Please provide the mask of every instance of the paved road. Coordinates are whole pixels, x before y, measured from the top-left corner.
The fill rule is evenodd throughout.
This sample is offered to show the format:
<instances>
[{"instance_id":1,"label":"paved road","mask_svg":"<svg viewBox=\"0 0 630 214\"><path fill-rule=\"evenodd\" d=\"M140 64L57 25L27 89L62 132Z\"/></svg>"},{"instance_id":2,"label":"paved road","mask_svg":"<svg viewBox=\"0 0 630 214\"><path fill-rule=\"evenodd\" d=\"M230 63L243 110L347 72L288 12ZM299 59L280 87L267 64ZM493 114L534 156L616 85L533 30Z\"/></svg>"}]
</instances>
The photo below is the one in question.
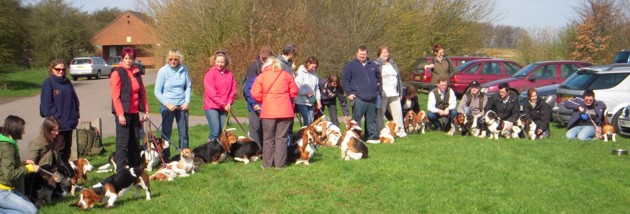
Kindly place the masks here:
<instances>
[{"instance_id":1,"label":"paved road","mask_svg":"<svg viewBox=\"0 0 630 214\"><path fill-rule=\"evenodd\" d=\"M102 118L103 126L102 132L104 137L115 136L115 129L114 118L111 112L111 95L108 79L92 80L82 78L77 81L73 81L74 86L80 101L80 121L90 121L96 118ZM5 117L10 114L20 116L26 121L26 125L25 134L22 140L18 140L18 144L20 148L20 156L24 159L27 154L27 149L28 142L35 138L38 134L43 120L39 114L39 103L40 95L20 99L10 100L6 103L0 104L2 111L0 117L3 123ZM146 85L152 85L155 81L156 75L155 70L147 70L147 74L142 77ZM199 116L190 116L189 126L193 126L201 124L207 124L205 117ZM161 117L157 113L160 109L151 109L152 114L150 117L153 122L157 124L161 123Z\"/></svg>"}]
</instances>

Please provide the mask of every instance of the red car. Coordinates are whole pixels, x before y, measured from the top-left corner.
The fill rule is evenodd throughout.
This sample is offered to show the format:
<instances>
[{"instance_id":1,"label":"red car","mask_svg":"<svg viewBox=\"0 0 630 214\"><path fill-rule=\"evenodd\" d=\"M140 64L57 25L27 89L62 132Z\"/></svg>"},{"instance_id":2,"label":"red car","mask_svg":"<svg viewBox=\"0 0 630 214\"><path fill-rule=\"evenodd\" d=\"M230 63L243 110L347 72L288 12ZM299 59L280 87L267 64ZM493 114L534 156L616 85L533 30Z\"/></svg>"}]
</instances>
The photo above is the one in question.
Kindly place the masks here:
<instances>
[{"instance_id":1,"label":"red car","mask_svg":"<svg viewBox=\"0 0 630 214\"><path fill-rule=\"evenodd\" d=\"M450 78L450 86L458 97L462 95L468 90L468 86L474 79L482 84L492 81L507 78L519 71L523 66L513 61L500 59L480 59L469 61L457 67L458 72Z\"/></svg>"},{"instance_id":2,"label":"red car","mask_svg":"<svg viewBox=\"0 0 630 214\"><path fill-rule=\"evenodd\" d=\"M592 64L587 62L562 60L564 61L544 61L532 63L520 70L509 78L502 79L482 84L482 92L490 94L498 92L498 85L502 83L509 83L511 89L515 91L519 94L533 87L534 88L561 83L580 68L585 67L592 66Z\"/></svg>"},{"instance_id":3,"label":"red car","mask_svg":"<svg viewBox=\"0 0 630 214\"><path fill-rule=\"evenodd\" d=\"M435 84L431 84L432 74L432 69L425 69L421 66L432 63L433 57L424 57L419 59L418 67L416 71L411 76L410 84L414 86L419 89L423 89L430 90L436 87ZM453 63L455 67L456 67L469 61L479 59L488 59L488 57L480 57L458 56L447 56Z\"/></svg>"}]
</instances>

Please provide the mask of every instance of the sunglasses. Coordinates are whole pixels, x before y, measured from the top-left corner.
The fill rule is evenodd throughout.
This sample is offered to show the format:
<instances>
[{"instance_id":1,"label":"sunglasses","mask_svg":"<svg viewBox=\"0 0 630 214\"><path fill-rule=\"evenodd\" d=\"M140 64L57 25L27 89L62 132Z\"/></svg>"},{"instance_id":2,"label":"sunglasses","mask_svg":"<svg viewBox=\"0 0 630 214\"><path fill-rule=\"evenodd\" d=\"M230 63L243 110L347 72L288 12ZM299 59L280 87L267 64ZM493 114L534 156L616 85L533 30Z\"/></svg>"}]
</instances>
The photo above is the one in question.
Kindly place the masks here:
<instances>
[{"instance_id":1,"label":"sunglasses","mask_svg":"<svg viewBox=\"0 0 630 214\"><path fill-rule=\"evenodd\" d=\"M66 71L66 68L52 68L55 70L59 72L62 71Z\"/></svg>"}]
</instances>

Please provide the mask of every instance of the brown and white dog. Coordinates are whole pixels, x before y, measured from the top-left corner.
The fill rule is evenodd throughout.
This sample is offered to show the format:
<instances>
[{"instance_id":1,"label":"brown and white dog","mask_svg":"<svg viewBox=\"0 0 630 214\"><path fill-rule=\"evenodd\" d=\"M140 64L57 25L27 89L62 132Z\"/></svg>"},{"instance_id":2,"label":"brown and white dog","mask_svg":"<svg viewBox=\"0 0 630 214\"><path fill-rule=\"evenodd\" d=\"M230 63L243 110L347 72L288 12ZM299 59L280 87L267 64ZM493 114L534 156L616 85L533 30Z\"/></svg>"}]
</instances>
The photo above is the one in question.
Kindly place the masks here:
<instances>
[{"instance_id":1,"label":"brown and white dog","mask_svg":"<svg viewBox=\"0 0 630 214\"><path fill-rule=\"evenodd\" d=\"M315 140L319 145L326 146L338 146L341 139L342 134L341 133L341 129L336 125L329 121L322 121L313 126L315 127L315 131L320 135L320 141Z\"/></svg>"},{"instance_id":2,"label":"brown and white dog","mask_svg":"<svg viewBox=\"0 0 630 214\"><path fill-rule=\"evenodd\" d=\"M315 139L319 137L316 132L314 126L306 126L301 128L298 132L293 135L292 141L287 148L287 162L292 162L297 165L302 163L306 165L310 164L310 160L314 155L316 151L315 146L316 141Z\"/></svg>"},{"instance_id":3,"label":"brown and white dog","mask_svg":"<svg viewBox=\"0 0 630 214\"><path fill-rule=\"evenodd\" d=\"M393 144L395 142L396 132L393 130L396 130L397 127L395 122L393 121L388 121L380 132L379 139L379 143Z\"/></svg>"},{"instance_id":4,"label":"brown and white dog","mask_svg":"<svg viewBox=\"0 0 630 214\"><path fill-rule=\"evenodd\" d=\"M79 159L62 164L57 166L57 171L66 177L70 178L72 184L69 191L71 196L74 196L77 185L80 179L83 179L83 181L88 181L87 173L93 170L94 168L87 159L83 158L79 158Z\"/></svg>"},{"instance_id":5,"label":"brown and white dog","mask_svg":"<svg viewBox=\"0 0 630 214\"><path fill-rule=\"evenodd\" d=\"M537 126L533 120L527 115L521 115L517 120L515 126L518 126L526 139L534 140L538 137L536 133Z\"/></svg>"},{"instance_id":6,"label":"brown and white dog","mask_svg":"<svg viewBox=\"0 0 630 214\"><path fill-rule=\"evenodd\" d=\"M185 149L181 149L181 150L178 161L173 161L167 164L167 168L168 167L180 177L185 177L189 176L189 172L193 174L195 173L194 166L194 154L191 149L187 148L183 148Z\"/></svg>"},{"instance_id":7,"label":"brown and white dog","mask_svg":"<svg viewBox=\"0 0 630 214\"><path fill-rule=\"evenodd\" d=\"M228 151L229 155L233 157L234 160L242 162L246 164L250 162L256 161L260 159L262 155L262 148L259 147L257 143L250 138L241 136L237 136L232 132L236 129L230 128L221 133L219 140L222 145L227 143L230 146Z\"/></svg>"},{"instance_id":8,"label":"brown and white dog","mask_svg":"<svg viewBox=\"0 0 630 214\"><path fill-rule=\"evenodd\" d=\"M225 160L229 157L230 150L230 146L229 142L222 143L217 139L215 139L199 146L193 149L193 151L195 158L199 158L205 163L209 163L216 164Z\"/></svg>"},{"instance_id":9,"label":"brown and white dog","mask_svg":"<svg viewBox=\"0 0 630 214\"><path fill-rule=\"evenodd\" d=\"M352 120L346 121L346 130L342 137L342 141L340 145L341 153L341 160L358 160L364 158L368 158L368 148L366 144L361 139L362 130L356 121Z\"/></svg>"},{"instance_id":10,"label":"brown and white dog","mask_svg":"<svg viewBox=\"0 0 630 214\"><path fill-rule=\"evenodd\" d=\"M93 208L97 202L102 202L105 198L107 201L107 208L113 207L116 200L130 190L136 187L135 199L139 196L140 187L145 190L146 200L150 200L151 196L150 183L149 178L144 170L146 163L142 162L138 168L130 168L118 170L117 172L99 183L88 189L84 189L79 196L79 200L73 205L86 209Z\"/></svg>"},{"instance_id":11,"label":"brown and white dog","mask_svg":"<svg viewBox=\"0 0 630 214\"><path fill-rule=\"evenodd\" d=\"M447 134L451 136L453 136L456 132L460 132L462 136L471 135L477 136L479 134L479 130L477 118L476 118L472 115L467 115L463 113L458 113L451 123L451 128Z\"/></svg>"},{"instance_id":12,"label":"brown and white dog","mask_svg":"<svg viewBox=\"0 0 630 214\"><path fill-rule=\"evenodd\" d=\"M520 127L514 124L511 129L506 129L506 122L501 120L495 112L491 110L489 110L484 117L484 119L489 136L490 139L498 139L499 135L508 138L518 138L521 131Z\"/></svg>"},{"instance_id":13,"label":"brown and white dog","mask_svg":"<svg viewBox=\"0 0 630 214\"><path fill-rule=\"evenodd\" d=\"M608 122L608 117L606 116L608 111L607 110L604 112L603 123L601 127L601 134L605 142L609 141L609 137L612 141L616 142L616 132L615 127ZM602 138L598 138L596 139L600 139Z\"/></svg>"},{"instance_id":14,"label":"brown and white dog","mask_svg":"<svg viewBox=\"0 0 630 214\"><path fill-rule=\"evenodd\" d=\"M168 148L170 145L169 141L164 140L161 138L155 138L155 140L151 140L149 139L149 135L145 135L145 149L141 151L141 157L142 155L147 163L147 165L146 170L150 172L161 160L161 159L160 155L162 150ZM171 158L169 157L165 157L165 159Z\"/></svg>"},{"instance_id":15,"label":"brown and white dog","mask_svg":"<svg viewBox=\"0 0 630 214\"><path fill-rule=\"evenodd\" d=\"M413 124L415 125L415 131L416 133L419 132L423 134L425 133L426 125L429 121L425 111L424 110L420 110L415 116L413 120Z\"/></svg>"},{"instance_id":16,"label":"brown and white dog","mask_svg":"<svg viewBox=\"0 0 630 214\"><path fill-rule=\"evenodd\" d=\"M416 133L416 125L413 123L416 116L416 113L412 110L408 110L403 119L404 128L408 135L409 134Z\"/></svg>"}]
</instances>

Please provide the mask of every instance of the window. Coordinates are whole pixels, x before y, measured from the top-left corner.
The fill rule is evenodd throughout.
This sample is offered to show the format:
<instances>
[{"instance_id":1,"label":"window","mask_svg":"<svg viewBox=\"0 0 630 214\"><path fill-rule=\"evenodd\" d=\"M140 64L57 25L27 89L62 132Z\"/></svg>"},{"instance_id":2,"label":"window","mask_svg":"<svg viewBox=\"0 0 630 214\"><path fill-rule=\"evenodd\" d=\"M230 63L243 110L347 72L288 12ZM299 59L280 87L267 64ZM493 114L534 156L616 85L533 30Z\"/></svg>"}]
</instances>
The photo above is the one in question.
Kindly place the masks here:
<instances>
[{"instance_id":1,"label":"window","mask_svg":"<svg viewBox=\"0 0 630 214\"><path fill-rule=\"evenodd\" d=\"M551 64L549 65L545 65L538 68L533 74L536 79L555 79L555 64Z\"/></svg>"},{"instance_id":2,"label":"window","mask_svg":"<svg viewBox=\"0 0 630 214\"><path fill-rule=\"evenodd\" d=\"M630 73L617 73L613 74L600 74L593 77L595 78L592 82L589 88L593 90L606 89L612 88L616 86L621 82L626 79L629 74Z\"/></svg>"},{"instance_id":3,"label":"window","mask_svg":"<svg viewBox=\"0 0 630 214\"><path fill-rule=\"evenodd\" d=\"M503 64L507 75L512 75L519 71L520 70L520 66L514 63L510 62L504 62L504 64Z\"/></svg>"},{"instance_id":4,"label":"window","mask_svg":"<svg viewBox=\"0 0 630 214\"><path fill-rule=\"evenodd\" d=\"M476 74L478 69L479 69L480 65L481 64L476 64L472 66L469 69L464 72L464 74Z\"/></svg>"},{"instance_id":5,"label":"window","mask_svg":"<svg viewBox=\"0 0 630 214\"><path fill-rule=\"evenodd\" d=\"M501 73L500 67L498 63L496 62L490 62L485 64L483 69L482 74L491 75L500 75Z\"/></svg>"},{"instance_id":6,"label":"window","mask_svg":"<svg viewBox=\"0 0 630 214\"><path fill-rule=\"evenodd\" d=\"M573 64L563 64L565 65L561 65L561 78L564 79L568 78L570 76L578 70L579 68L577 65Z\"/></svg>"}]
</instances>

